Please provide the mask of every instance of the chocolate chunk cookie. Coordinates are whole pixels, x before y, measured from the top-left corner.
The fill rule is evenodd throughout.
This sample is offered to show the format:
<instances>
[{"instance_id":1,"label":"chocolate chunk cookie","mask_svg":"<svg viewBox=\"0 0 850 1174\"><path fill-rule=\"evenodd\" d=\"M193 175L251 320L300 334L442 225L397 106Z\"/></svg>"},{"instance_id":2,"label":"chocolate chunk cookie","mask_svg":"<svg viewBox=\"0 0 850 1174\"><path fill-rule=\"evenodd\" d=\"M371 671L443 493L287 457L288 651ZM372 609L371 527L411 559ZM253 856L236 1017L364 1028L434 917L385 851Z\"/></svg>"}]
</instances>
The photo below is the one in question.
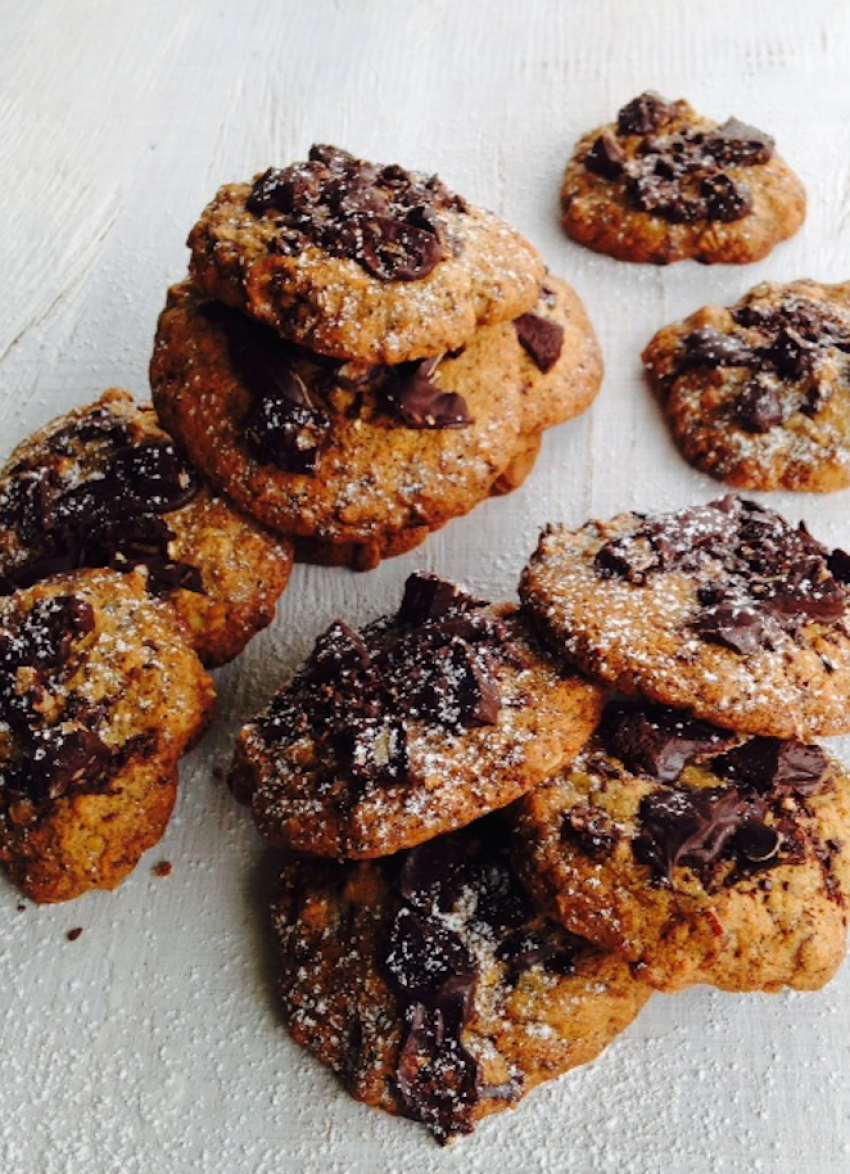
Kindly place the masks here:
<instances>
[{"instance_id":1,"label":"chocolate chunk cookie","mask_svg":"<svg viewBox=\"0 0 850 1174\"><path fill-rule=\"evenodd\" d=\"M665 707L619 702L608 707L597 734L571 766L547 780L517 804L517 856L522 876L538 898L556 907L566 927L616 951L638 966L641 976L668 992L704 982L732 991L820 988L832 977L845 955L850 867L846 830L850 824L850 776L820 746L797 741L739 735Z\"/></svg>"},{"instance_id":2,"label":"chocolate chunk cookie","mask_svg":"<svg viewBox=\"0 0 850 1174\"><path fill-rule=\"evenodd\" d=\"M423 1123L442 1144L469 1133L483 1116L513 1107L533 1088L597 1057L634 1018L648 999L651 987L633 978L626 963L569 933L551 919L535 911L513 875L502 832L492 817L388 859L347 864L302 859L285 867L272 919L280 961L280 989L291 1036L334 1070L350 1094L364 1103Z\"/></svg>"},{"instance_id":3,"label":"chocolate chunk cookie","mask_svg":"<svg viewBox=\"0 0 850 1174\"><path fill-rule=\"evenodd\" d=\"M708 305L684 321L658 331L642 354L648 380L660 399L674 439L686 459L696 467L736 487L763 490L833 491L850 486L850 284L825 286L808 280L784 284L760 284L730 309Z\"/></svg>"},{"instance_id":4,"label":"chocolate chunk cookie","mask_svg":"<svg viewBox=\"0 0 850 1174\"><path fill-rule=\"evenodd\" d=\"M52 575L84 567L108 567L122 571L144 569L151 594L169 599L181 618L204 664L218 666L239 653L250 638L274 618L276 601L287 584L293 560L292 543L274 537L210 491L167 434L160 429L151 406L136 406L128 392L112 389L95 402L57 418L19 445L0 471L0 593L6 594Z\"/></svg>"},{"instance_id":5,"label":"chocolate chunk cookie","mask_svg":"<svg viewBox=\"0 0 850 1174\"><path fill-rule=\"evenodd\" d=\"M703 262L748 263L765 257L775 245L794 234L805 220L806 193L799 179L776 153L773 138L733 117L720 125L697 114L685 100L670 102L650 91L632 100L619 111L616 123L601 127L582 138L568 166L561 191L562 220L567 233L577 242L621 260L662 264L691 259Z\"/></svg>"},{"instance_id":6,"label":"chocolate chunk cookie","mask_svg":"<svg viewBox=\"0 0 850 1174\"><path fill-rule=\"evenodd\" d=\"M56 576L0 599L0 859L17 885L35 902L62 902L93 888L113 889L163 835L175 800L179 759L200 734L213 713L214 686L187 642L171 606L148 596L143 575L99 569Z\"/></svg>"},{"instance_id":7,"label":"chocolate chunk cookie","mask_svg":"<svg viewBox=\"0 0 850 1174\"><path fill-rule=\"evenodd\" d=\"M459 353L390 368L329 360L282 341L273 331L218 303L204 302L185 284L172 290L160 321L151 368L153 399L166 428L183 444L196 465L237 504L276 532L327 544L364 547L380 558L399 536L419 531L417 540L484 500L527 445L536 423L528 417L520 372L520 349L513 324L485 328Z\"/></svg>"},{"instance_id":8,"label":"chocolate chunk cookie","mask_svg":"<svg viewBox=\"0 0 850 1174\"><path fill-rule=\"evenodd\" d=\"M534 307L545 268L536 250L521 234L492 213L472 206L436 178L392 166L373 165L332 146L313 146L307 160L281 169L271 168L251 182L223 186L190 234L190 273L201 294L243 311L277 331L283 338L329 356L366 362L396 364L443 353L464 345L479 326L514 318Z\"/></svg>"},{"instance_id":9,"label":"chocolate chunk cookie","mask_svg":"<svg viewBox=\"0 0 850 1174\"><path fill-rule=\"evenodd\" d=\"M651 515L625 513L608 522L592 522L575 531L557 525L548 527L523 575L519 594L543 639L581 669L622 691L690 710L698 717L744 733L807 739L850 731L850 635L846 626L850 557L841 550L827 550L801 524L795 529L777 514L751 502L728 497L702 506Z\"/></svg>"},{"instance_id":10,"label":"chocolate chunk cookie","mask_svg":"<svg viewBox=\"0 0 850 1174\"><path fill-rule=\"evenodd\" d=\"M338 620L319 639L306 664L239 736L230 781L235 794L251 803L259 831L272 843L324 856L365 857L387 855L463 825L512 801L578 751L595 728L601 709L601 689L563 671L539 647L514 606L486 604L435 576L416 573L408 579L399 611L358 631Z\"/></svg>"}]
</instances>

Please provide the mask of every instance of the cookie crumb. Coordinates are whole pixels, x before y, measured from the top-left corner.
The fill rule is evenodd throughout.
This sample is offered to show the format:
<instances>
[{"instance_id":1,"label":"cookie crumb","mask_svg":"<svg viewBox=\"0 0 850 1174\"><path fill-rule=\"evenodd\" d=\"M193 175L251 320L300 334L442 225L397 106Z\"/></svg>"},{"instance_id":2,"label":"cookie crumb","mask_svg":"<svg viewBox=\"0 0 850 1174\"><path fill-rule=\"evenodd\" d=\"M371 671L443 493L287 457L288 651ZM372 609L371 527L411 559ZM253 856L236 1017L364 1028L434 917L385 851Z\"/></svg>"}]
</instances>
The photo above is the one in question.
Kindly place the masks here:
<instances>
[{"instance_id":1,"label":"cookie crumb","mask_svg":"<svg viewBox=\"0 0 850 1174\"><path fill-rule=\"evenodd\" d=\"M163 860L154 865L153 872L156 877L161 878L167 877L171 875L174 867L170 861Z\"/></svg>"}]
</instances>

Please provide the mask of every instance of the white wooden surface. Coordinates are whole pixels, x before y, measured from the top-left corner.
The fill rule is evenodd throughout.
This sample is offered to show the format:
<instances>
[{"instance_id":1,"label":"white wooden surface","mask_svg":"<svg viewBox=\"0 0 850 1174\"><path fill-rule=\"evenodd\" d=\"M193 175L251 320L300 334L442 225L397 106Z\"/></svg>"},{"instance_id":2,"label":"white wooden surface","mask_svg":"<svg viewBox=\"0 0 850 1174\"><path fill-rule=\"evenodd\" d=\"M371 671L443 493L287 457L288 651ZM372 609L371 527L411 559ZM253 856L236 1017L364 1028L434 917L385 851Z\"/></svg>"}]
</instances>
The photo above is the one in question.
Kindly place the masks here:
<instances>
[{"instance_id":1,"label":"white wooden surface","mask_svg":"<svg viewBox=\"0 0 850 1174\"><path fill-rule=\"evenodd\" d=\"M3 455L35 426L117 384L143 396L154 324L167 286L186 270L185 234L218 184L303 157L312 141L333 142L373 159L437 171L451 186L518 223L582 295L595 322L608 362L604 391L589 416L549 436L540 465L521 493L483 506L414 553L365 576L299 567L273 627L219 677L220 722L185 765L179 809L165 840L116 894L90 895L69 906L37 909L0 881L0 1169L16 1174L181 1174L358 1174L375 1171L695 1173L723 1171L827 1174L850 1166L850 967L821 994L731 997L704 989L653 1001L639 1022L594 1066L566 1077L446 1151L417 1128L350 1102L323 1068L291 1046L275 1006L263 911L275 865L213 771L227 766L234 734L337 614L357 623L394 606L408 571L424 565L495 596L510 596L542 523L708 500L720 487L686 468L672 449L640 376L639 351L655 329L713 299L728 304L762 278L846 280L850 274L850 5L840 0L507 0L182 0L0 0L0 281L0 433ZM809 187L810 211L804 231L758 267L731 269L629 267L585 252L562 237L557 218L558 177L579 133L610 118L621 103L650 86L721 119L733 113L772 132ZM850 544L847 495L821 499L778 495L772 503L832 544ZM159 859L174 862L169 879L152 875Z\"/></svg>"}]
</instances>

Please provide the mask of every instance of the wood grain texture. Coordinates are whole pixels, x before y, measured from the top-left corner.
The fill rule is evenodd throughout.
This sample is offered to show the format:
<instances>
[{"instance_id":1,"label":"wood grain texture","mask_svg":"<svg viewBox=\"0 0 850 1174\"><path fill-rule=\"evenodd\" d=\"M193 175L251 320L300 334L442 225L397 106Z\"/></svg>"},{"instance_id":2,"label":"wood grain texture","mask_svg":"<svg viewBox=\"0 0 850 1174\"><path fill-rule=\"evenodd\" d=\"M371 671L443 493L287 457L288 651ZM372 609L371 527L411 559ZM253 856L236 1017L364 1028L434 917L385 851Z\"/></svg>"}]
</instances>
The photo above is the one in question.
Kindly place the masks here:
<instances>
[{"instance_id":1,"label":"wood grain texture","mask_svg":"<svg viewBox=\"0 0 850 1174\"><path fill-rule=\"evenodd\" d=\"M419 1128L357 1107L286 1037L274 1001L263 907L275 866L213 771L227 766L236 731L302 657L321 628L339 615L356 624L395 606L405 575L418 566L464 580L485 595L512 597L520 569L544 523L710 500L721 487L682 465L640 374L639 352L657 328L713 300L729 305L760 279L842 281L850 276L850 10L844 0L644 0L472 0L239 0L146 0L0 0L0 169L4 218L0 241L0 434L4 451L51 417L118 384L144 397L154 326L167 286L186 272L185 234L219 183L302 157L312 142L332 142L376 160L436 171L450 186L514 221L583 297L607 359L604 390L591 413L547 436L539 466L519 493L484 505L413 552L366 575L299 566L274 626L219 676L221 720L186 764L177 815L163 844L117 893L87 896L70 907L19 910L16 891L0 881L0 1168L18 1174L147 1174L160 1170L239 1174L355 1174L401 1170L573 1174L844 1171L849 1151L850 972L819 995L735 998L700 989L655 1002L599 1063L535 1094L516 1114L501 1114L451 1151L439 1151ZM565 160L582 131L609 120L620 104L650 86L721 120L732 114L771 131L809 189L809 220L800 235L748 270L629 267L579 249L560 232L556 197ZM831 544L850 546L847 493L824 498L773 495L769 502ZM161 858L174 863L172 876L156 879L151 868Z\"/></svg>"}]
</instances>

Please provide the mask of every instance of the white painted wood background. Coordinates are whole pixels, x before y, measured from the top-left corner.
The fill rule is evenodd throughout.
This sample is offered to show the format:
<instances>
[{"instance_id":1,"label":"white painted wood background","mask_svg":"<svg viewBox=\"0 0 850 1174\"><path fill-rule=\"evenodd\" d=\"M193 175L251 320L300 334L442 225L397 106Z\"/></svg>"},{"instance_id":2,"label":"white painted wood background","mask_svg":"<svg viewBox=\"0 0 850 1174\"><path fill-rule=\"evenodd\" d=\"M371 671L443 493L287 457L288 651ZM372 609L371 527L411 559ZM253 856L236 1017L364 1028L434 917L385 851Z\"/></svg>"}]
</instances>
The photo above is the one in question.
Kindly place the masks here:
<instances>
[{"instance_id":1,"label":"white painted wood background","mask_svg":"<svg viewBox=\"0 0 850 1174\"><path fill-rule=\"evenodd\" d=\"M850 967L820 994L734 997L703 989L653 1001L638 1023L595 1065L546 1088L448 1150L439 1150L420 1128L354 1105L323 1068L291 1046L275 1006L263 910L275 865L213 771L227 766L234 734L337 614L357 623L394 606L408 571L424 565L494 596L512 596L520 569L544 522L709 500L720 487L686 468L672 449L640 376L639 352L654 330L713 299L727 305L761 279L850 278L850 6L843 0L385 0L28 0L0 0L0 282L0 432L3 454L37 425L117 384L143 397L153 330L168 285L185 273L185 234L219 183L302 158L312 141L333 142L375 160L437 171L452 187L514 220L583 296L597 328L608 364L604 391L589 415L549 436L537 471L519 494L486 504L414 553L365 576L299 567L273 627L219 675L220 722L186 763L178 811L165 840L116 894L93 894L67 906L18 910L18 893L0 881L0 1169L11 1174L319 1174L413 1171L712 1174L719 1171L825 1174L850 1167ZM720 119L733 114L771 131L808 186L811 210L801 235L749 269L632 268L583 251L562 237L556 213L560 172L579 133L610 118L624 101L650 86ZM847 492L822 499L777 495L771 502L831 544L850 544ZM173 876L156 880L151 867L161 858L174 862Z\"/></svg>"}]
</instances>

